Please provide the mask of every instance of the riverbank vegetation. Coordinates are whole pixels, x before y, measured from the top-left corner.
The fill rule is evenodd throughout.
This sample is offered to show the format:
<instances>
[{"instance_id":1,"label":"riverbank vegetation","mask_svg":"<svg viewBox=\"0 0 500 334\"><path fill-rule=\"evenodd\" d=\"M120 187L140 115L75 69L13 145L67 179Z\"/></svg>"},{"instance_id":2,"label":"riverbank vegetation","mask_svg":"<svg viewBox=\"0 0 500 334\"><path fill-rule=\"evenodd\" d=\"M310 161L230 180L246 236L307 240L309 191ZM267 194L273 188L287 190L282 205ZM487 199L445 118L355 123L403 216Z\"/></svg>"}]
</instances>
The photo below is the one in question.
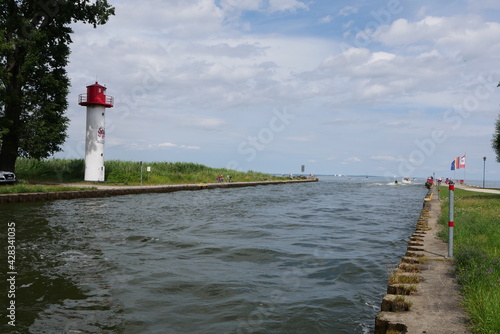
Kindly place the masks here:
<instances>
[{"instance_id":1,"label":"riverbank vegetation","mask_svg":"<svg viewBox=\"0 0 500 334\"><path fill-rule=\"evenodd\" d=\"M112 160L105 162L105 184L132 186L141 184L141 174L143 185L174 184L212 183L219 182L218 176L222 176L223 181L228 181L228 174L231 182L239 182L260 181L282 179L273 175L251 171L244 172L222 168L213 168L200 164L184 162L156 162L146 163ZM17 184L9 187L0 187L0 193L39 192L69 190L65 187L60 185L66 183L77 183L86 186L95 184L91 182L84 182L84 159L58 159L40 160L19 158L16 164L16 170Z\"/></svg>"},{"instance_id":2,"label":"riverbank vegetation","mask_svg":"<svg viewBox=\"0 0 500 334\"><path fill-rule=\"evenodd\" d=\"M453 253L456 272L458 280L464 300L464 305L472 321L472 329L474 333L500 333L500 318L498 314L498 305L500 305L500 195L481 193L455 189L454 230L454 249ZM449 190L441 191L442 199L442 216L440 220L444 230L439 235L448 242L448 234Z\"/></svg>"},{"instance_id":3,"label":"riverbank vegetation","mask_svg":"<svg viewBox=\"0 0 500 334\"><path fill-rule=\"evenodd\" d=\"M0 186L0 194L7 194L30 193L43 193L59 191L70 191L91 190L95 190L97 187L89 187L67 186L63 186L55 184L30 184L22 181L12 185L4 186Z\"/></svg>"}]
</instances>

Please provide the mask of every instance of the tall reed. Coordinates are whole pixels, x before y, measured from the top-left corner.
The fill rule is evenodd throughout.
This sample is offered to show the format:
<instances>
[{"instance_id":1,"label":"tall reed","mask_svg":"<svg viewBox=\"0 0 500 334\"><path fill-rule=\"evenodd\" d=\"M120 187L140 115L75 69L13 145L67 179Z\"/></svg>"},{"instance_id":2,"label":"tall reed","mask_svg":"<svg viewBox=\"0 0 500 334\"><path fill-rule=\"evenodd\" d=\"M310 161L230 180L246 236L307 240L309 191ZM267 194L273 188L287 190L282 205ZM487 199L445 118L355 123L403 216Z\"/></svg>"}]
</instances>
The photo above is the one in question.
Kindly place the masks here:
<instances>
[{"instance_id":1,"label":"tall reed","mask_svg":"<svg viewBox=\"0 0 500 334\"><path fill-rule=\"evenodd\" d=\"M150 162L144 163L128 161L112 160L105 162L105 181L132 185L141 183L141 166L142 168L142 184L169 184L192 183L207 183L218 182L218 177L222 175L226 183L229 175L231 181L254 181L269 180L277 177L264 173L250 171L244 172L222 168L213 168L200 164L188 162ZM57 159L40 160L19 158L16 165L16 173L17 179L32 182L50 182L59 183L84 181L84 159L69 160ZM150 172L147 171L150 166Z\"/></svg>"}]
</instances>

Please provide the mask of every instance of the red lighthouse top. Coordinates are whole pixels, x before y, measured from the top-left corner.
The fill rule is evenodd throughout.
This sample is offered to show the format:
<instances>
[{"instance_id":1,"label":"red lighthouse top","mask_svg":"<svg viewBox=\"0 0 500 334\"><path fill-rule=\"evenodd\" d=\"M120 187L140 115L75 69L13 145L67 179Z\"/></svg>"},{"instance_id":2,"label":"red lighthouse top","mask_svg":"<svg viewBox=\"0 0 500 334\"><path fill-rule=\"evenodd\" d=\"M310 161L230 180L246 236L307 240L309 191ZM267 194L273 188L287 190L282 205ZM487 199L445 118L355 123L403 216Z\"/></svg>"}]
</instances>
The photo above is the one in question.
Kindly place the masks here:
<instances>
[{"instance_id":1,"label":"red lighthouse top","mask_svg":"<svg viewBox=\"0 0 500 334\"><path fill-rule=\"evenodd\" d=\"M79 104L83 106L94 105L99 105L104 107L109 108L113 107L114 100L112 96L105 96L106 87L101 85L96 82L95 84L87 86L87 94L79 94Z\"/></svg>"}]
</instances>

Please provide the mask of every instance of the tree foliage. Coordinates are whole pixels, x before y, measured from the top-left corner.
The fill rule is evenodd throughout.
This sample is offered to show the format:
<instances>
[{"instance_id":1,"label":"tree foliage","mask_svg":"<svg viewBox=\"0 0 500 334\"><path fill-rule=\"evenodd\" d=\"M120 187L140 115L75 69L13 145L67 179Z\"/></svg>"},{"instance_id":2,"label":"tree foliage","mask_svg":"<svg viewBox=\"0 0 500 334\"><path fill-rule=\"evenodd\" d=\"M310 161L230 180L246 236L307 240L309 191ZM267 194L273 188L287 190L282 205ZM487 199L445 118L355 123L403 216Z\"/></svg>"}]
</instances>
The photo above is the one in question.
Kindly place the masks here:
<instances>
[{"instance_id":1,"label":"tree foliage","mask_svg":"<svg viewBox=\"0 0 500 334\"><path fill-rule=\"evenodd\" d=\"M500 162L500 113L499 115L495 125L495 133L493 136L492 143L492 147L494 150L496 154L496 161L499 162Z\"/></svg>"},{"instance_id":2,"label":"tree foliage","mask_svg":"<svg viewBox=\"0 0 500 334\"><path fill-rule=\"evenodd\" d=\"M66 138L66 131L69 119L63 115L67 107L68 89L70 82L65 68L69 57L72 31L70 24L76 22L91 24L95 27L106 23L111 15L114 15L114 9L104 0L3 0L0 3L0 170L14 170L17 157L46 158L60 150Z\"/></svg>"}]
</instances>

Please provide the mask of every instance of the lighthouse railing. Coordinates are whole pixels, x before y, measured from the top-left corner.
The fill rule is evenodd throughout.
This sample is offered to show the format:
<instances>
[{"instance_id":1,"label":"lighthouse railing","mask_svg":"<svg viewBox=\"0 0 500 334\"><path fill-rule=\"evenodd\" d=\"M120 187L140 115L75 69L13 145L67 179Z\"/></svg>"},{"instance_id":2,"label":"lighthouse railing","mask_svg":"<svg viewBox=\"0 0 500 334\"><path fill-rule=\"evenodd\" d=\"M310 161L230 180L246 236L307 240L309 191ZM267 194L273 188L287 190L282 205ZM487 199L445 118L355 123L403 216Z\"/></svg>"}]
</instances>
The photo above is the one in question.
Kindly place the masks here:
<instances>
[{"instance_id":1,"label":"lighthouse railing","mask_svg":"<svg viewBox=\"0 0 500 334\"><path fill-rule=\"evenodd\" d=\"M86 104L88 103L93 104L91 103L103 104L107 106L112 107L114 104L114 98L111 96L103 95L91 101L88 100L88 94L80 94L79 97L79 104Z\"/></svg>"},{"instance_id":2,"label":"lighthouse railing","mask_svg":"<svg viewBox=\"0 0 500 334\"><path fill-rule=\"evenodd\" d=\"M106 94L106 104L111 105L115 104L114 103L114 98L111 96L107 96Z\"/></svg>"},{"instance_id":3,"label":"lighthouse railing","mask_svg":"<svg viewBox=\"0 0 500 334\"><path fill-rule=\"evenodd\" d=\"M79 103L86 103L87 101L87 94L80 94L79 97Z\"/></svg>"}]
</instances>

